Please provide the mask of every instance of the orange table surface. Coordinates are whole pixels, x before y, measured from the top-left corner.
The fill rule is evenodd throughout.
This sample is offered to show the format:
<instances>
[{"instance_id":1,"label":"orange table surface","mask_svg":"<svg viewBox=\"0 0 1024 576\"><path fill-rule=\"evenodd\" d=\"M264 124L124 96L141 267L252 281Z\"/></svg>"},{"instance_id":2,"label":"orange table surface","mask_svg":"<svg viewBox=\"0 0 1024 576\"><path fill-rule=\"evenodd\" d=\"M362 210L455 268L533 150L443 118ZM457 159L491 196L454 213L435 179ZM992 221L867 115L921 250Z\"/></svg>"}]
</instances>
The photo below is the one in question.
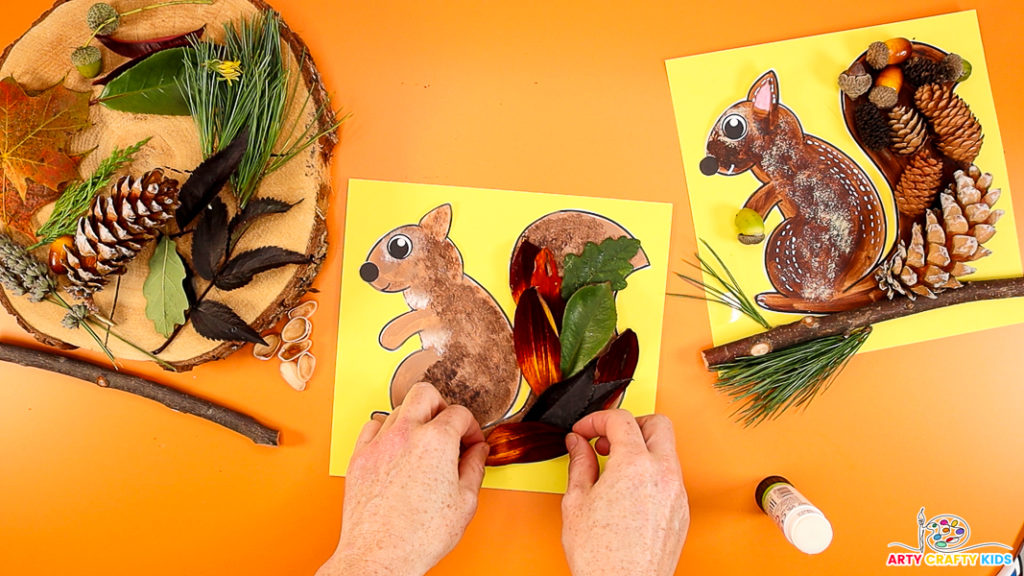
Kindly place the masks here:
<instances>
[{"instance_id":1,"label":"orange table surface","mask_svg":"<svg viewBox=\"0 0 1024 576\"><path fill-rule=\"evenodd\" d=\"M836 4L790 0L691 2L307 2L278 0L274 5L308 43L336 104L352 112L334 162L330 254L316 285L321 305L313 331L320 370L305 392L297 394L247 352L179 376L138 364L129 369L247 412L284 431L282 447L258 447L226 430L135 397L33 370L0 365L0 574L209 574L310 575L333 550L339 531L345 480L327 475L345 185L352 177L662 201L675 204L671 261L679 270L695 248L664 59L971 8L978 11L1013 188L1024 192L1024 116L1020 37L1024 27L1024 4L1016 1L866 0ZM961 515L972 524L972 541L1016 542L1024 519L1024 435L1020 426L1024 392L1019 377L1024 325L857 356L833 387L803 412L748 430L732 421L729 399L714 390L697 352L710 342L705 308L695 301L668 299L657 408L674 420L693 513L678 574L882 574L889 541L915 542L917 508ZM486 490L462 544L432 572L438 574L564 574L558 496ZM753 486L769 473L787 475L828 515L836 532L831 549L816 557L799 554L753 505ZM48 6L46 0L5 1L0 36L3 45L15 40ZM7 341L29 341L10 317L2 315L0 337ZM716 78L694 78L690 89L701 90ZM949 573L993 574L992 568L971 568Z\"/></svg>"}]
</instances>

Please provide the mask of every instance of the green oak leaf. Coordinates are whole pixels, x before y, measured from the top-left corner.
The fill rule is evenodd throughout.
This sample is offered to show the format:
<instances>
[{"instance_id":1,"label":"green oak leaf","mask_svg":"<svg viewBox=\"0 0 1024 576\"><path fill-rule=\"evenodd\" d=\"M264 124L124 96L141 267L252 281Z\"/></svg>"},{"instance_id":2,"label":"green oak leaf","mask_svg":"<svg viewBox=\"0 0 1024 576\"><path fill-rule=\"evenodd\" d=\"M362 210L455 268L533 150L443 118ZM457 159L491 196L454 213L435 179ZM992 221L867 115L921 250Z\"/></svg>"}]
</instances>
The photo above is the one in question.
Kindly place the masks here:
<instances>
[{"instance_id":1,"label":"green oak leaf","mask_svg":"<svg viewBox=\"0 0 1024 576\"><path fill-rule=\"evenodd\" d=\"M640 248L640 241L634 238L623 237L603 240L600 245L588 241L581 255L567 254L563 264L564 276L561 292L564 299L568 299L578 290L587 285L609 282L613 291L621 290L627 287L626 278L634 269L630 260L635 257Z\"/></svg>"},{"instance_id":2,"label":"green oak leaf","mask_svg":"<svg viewBox=\"0 0 1024 576\"><path fill-rule=\"evenodd\" d=\"M176 326L184 324L185 320L184 312L190 306L183 284L186 277L186 272L175 242L167 236L162 236L149 262L149 272L143 287L143 293L147 301L146 315L152 321L157 332L166 338L172 334Z\"/></svg>"}]
</instances>

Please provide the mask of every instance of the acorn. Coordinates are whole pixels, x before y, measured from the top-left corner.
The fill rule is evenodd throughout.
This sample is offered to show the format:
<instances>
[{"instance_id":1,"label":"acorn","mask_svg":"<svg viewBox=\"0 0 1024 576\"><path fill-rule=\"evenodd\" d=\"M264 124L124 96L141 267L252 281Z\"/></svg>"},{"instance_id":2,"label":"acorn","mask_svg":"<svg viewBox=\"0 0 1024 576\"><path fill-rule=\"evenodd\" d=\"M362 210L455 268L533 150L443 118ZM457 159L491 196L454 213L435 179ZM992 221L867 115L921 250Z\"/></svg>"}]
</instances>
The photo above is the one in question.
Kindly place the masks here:
<instances>
[{"instance_id":1,"label":"acorn","mask_svg":"<svg viewBox=\"0 0 1024 576\"><path fill-rule=\"evenodd\" d=\"M890 109L894 107L898 100L899 93L903 84L903 73L900 67L892 65L887 67L879 73L874 86L869 94L869 100L880 109Z\"/></svg>"},{"instance_id":2,"label":"acorn","mask_svg":"<svg viewBox=\"0 0 1024 576\"><path fill-rule=\"evenodd\" d=\"M956 82L963 82L967 80L971 76L972 72L972 67L971 63L967 60L961 58L961 74L956 80Z\"/></svg>"},{"instance_id":3,"label":"acorn","mask_svg":"<svg viewBox=\"0 0 1024 576\"><path fill-rule=\"evenodd\" d=\"M901 63L909 58L913 50L911 42L907 38L898 37L881 42L873 42L867 50L866 59L869 65L876 69L882 69L888 66Z\"/></svg>"},{"instance_id":4,"label":"acorn","mask_svg":"<svg viewBox=\"0 0 1024 576\"><path fill-rule=\"evenodd\" d=\"M120 16L117 10L107 3L95 3L89 9L87 15L87 22L89 29L99 35L109 35L116 31L119 25Z\"/></svg>"},{"instance_id":5,"label":"acorn","mask_svg":"<svg viewBox=\"0 0 1024 576\"><path fill-rule=\"evenodd\" d=\"M760 214L753 209L743 208L735 215L735 223L738 233L738 238L740 242L747 245L751 245L759 243L763 241L765 237L764 230L764 221Z\"/></svg>"},{"instance_id":6,"label":"acorn","mask_svg":"<svg viewBox=\"0 0 1024 576\"><path fill-rule=\"evenodd\" d=\"M838 81L840 89L851 99L856 99L870 90L872 86L872 79L865 69L862 63L856 61L848 70L840 74Z\"/></svg>"},{"instance_id":7,"label":"acorn","mask_svg":"<svg viewBox=\"0 0 1024 576\"><path fill-rule=\"evenodd\" d=\"M55 275L63 275L67 273L67 270L63 263L67 248L73 244L73 238L70 234L58 238L50 244L47 263L50 269Z\"/></svg>"},{"instance_id":8,"label":"acorn","mask_svg":"<svg viewBox=\"0 0 1024 576\"><path fill-rule=\"evenodd\" d=\"M71 55L71 62L75 65L82 77L87 78L94 78L102 71L102 56L100 50L94 46L83 46L74 50Z\"/></svg>"}]
</instances>

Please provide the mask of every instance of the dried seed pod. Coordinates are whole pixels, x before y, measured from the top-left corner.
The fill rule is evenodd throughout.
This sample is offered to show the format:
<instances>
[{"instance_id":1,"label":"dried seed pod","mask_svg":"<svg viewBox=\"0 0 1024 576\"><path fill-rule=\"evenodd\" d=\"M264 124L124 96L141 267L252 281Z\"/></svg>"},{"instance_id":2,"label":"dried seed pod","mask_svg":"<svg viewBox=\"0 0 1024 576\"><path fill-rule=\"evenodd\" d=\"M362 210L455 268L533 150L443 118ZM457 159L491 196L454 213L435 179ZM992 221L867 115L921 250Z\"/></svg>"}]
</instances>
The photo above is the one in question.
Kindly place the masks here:
<instances>
[{"instance_id":1,"label":"dried seed pod","mask_svg":"<svg viewBox=\"0 0 1024 576\"><path fill-rule=\"evenodd\" d=\"M254 357L260 360L265 361L269 360L276 355L281 344L281 339L279 335L275 334L267 334L262 337L267 344L265 345L257 343L253 348L253 353Z\"/></svg>"},{"instance_id":2,"label":"dried seed pod","mask_svg":"<svg viewBox=\"0 0 1024 576\"><path fill-rule=\"evenodd\" d=\"M288 312L288 318L292 319L301 317L307 319L311 318L318 308L318 303L314 300L310 300L301 303Z\"/></svg>"},{"instance_id":3,"label":"dried seed pod","mask_svg":"<svg viewBox=\"0 0 1024 576\"><path fill-rule=\"evenodd\" d=\"M311 332L311 323L307 318L301 317L297 317L290 320L285 326L281 333L282 340L287 343L301 342L307 339Z\"/></svg>"},{"instance_id":4,"label":"dried seed pod","mask_svg":"<svg viewBox=\"0 0 1024 576\"><path fill-rule=\"evenodd\" d=\"M303 379L299 373L298 364L295 362L285 362L280 365L280 372L287 384L297 391L303 391L308 383L308 379Z\"/></svg>"},{"instance_id":5,"label":"dried seed pod","mask_svg":"<svg viewBox=\"0 0 1024 576\"><path fill-rule=\"evenodd\" d=\"M950 68L940 63L925 57L919 56L913 56L906 61L903 66L904 78L906 82L915 86L921 86L927 84L940 84L955 81L956 77L950 77Z\"/></svg>"},{"instance_id":6,"label":"dried seed pod","mask_svg":"<svg viewBox=\"0 0 1024 576\"><path fill-rule=\"evenodd\" d=\"M872 78L865 69L862 63L858 61L846 71L839 75L838 82L840 88L850 99L856 99L866 93L871 89L873 82Z\"/></svg>"},{"instance_id":7,"label":"dried seed pod","mask_svg":"<svg viewBox=\"0 0 1024 576\"><path fill-rule=\"evenodd\" d=\"M879 74L875 81L875 85L869 94L869 100L881 109L890 109L896 105L903 82L903 74L901 69L897 66L888 66Z\"/></svg>"},{"instance_id":8,"label":"dried seed pod","mask_svg":"<svg viewBox=\"0 0 1024 576\"><path fill-rule=\"evenodd\" d=\"M881 69L891 65L900 64L909 58L912 52L912 46L910 40L900 37L890 39L883 42L873 42L869 47L865 58L869 65L876 69Z\"/></svg>"},{"instance_id":9,"label":"dried seed pod","mask_svg":"<svg viewBox=\"0 0 1024 576\"><path fill-rule=\"evenodd\" d=\"M924 118L914 108L906 106L898 106L889 111L889 134L893 151L902 155L912 155L918 152L927 140L927 124Z\"/></svg>"},{"instance_id":10,"label":"dried seed pod","mask_svg":"<svg viewBox=\"0 0 1024 576\"><path fill-rule=\"evenodd\" d=\"M305 341L297 342L285 343L281 348L278 354L278 358L284 362L289 362L295 360L310 350L312 345L312 340L303 340Z\"/></svg>"},{"instance_id":11,"label":"dried seed pod","mask_svg":"<svg viewBox=\"0 0 1024 576\"><path fill-rule=\"evenodd\" d=\"M310 353L306 353L298 358L296 361L298 370L299 377L307 382L313 378L316 366L316 357Z\"/></svg>"},{"instance_id":12,"label":"dried seed pod","mask_svg":"<svg viewBox=\"0 0 1024 576\"><path fill-rule=\"evenodd\" d=\"M862 102L854 111L854 122L858 137L867 149L878 150L888 147L890 143L888 120L885 114L871 102Z\"/></svg>"}]
</instances>

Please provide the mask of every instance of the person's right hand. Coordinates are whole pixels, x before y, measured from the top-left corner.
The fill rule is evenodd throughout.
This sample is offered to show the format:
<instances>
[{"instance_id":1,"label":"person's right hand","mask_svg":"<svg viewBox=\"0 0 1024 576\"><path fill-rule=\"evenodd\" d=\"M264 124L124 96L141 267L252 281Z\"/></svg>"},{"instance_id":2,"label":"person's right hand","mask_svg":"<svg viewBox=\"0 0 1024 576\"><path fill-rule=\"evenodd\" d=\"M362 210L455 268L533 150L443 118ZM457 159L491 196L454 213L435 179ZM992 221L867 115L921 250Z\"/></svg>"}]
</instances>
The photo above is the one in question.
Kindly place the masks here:
<instances>
[{"instance_id":1,"label":"person's right hand","mask_svg":"<svg viewBox=\"0 0 1024 576\"><path fill-rule=\"evenodd\" d=\"M674 573L689 524L689 510L675 446L674 432L670 421L660 414L635 418L624 409L592 413L578 422L565 440L570 456L568 488L562 502L563 518L562 540L569 566L574 576L666 576ZM595 447L600 454L609 456L604 472L600 476ZM594 449L587 441L598 438Z\"/></svg>"}]
</instances>

